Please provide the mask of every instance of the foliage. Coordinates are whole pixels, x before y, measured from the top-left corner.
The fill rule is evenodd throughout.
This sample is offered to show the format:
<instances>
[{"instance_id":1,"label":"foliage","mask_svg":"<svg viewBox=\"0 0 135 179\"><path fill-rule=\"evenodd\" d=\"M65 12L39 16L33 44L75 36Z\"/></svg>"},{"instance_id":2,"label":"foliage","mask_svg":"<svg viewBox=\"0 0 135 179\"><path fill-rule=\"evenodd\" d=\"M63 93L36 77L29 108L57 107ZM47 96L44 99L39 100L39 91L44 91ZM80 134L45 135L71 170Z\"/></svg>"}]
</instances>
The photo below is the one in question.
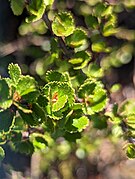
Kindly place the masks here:
<instances>
[{"instance_id":1,"label":"foliage","mask_svg":"<svg viewBox=\"0 0 135 179\"><path fill-rule=\"evenodd\" d=\"M30 154L37 150L41 150L50 145L47 140L48 134L52 141L62 137L69 141L75 141L80 138L83 132L90 128L103 129L107 129L109 121L113 125L112 130L112 134L117 127L122 130L122 135L129 143L126 148L126 153L129 158L135 158L135 147L134 136L135 124L134 120L135 116L135 101L131 99L124 102L118 108L116 104L111 104L109 93L106 86L103 82L102 77L104 77L107 68L103 65L104 59L100 65L93 56L102 53L106 53L106 59L109 52L113 57L115 54L115 49L108 45L106 38L114 35L118 32L117 25L117 20L115 6L108 3L99 2L93 6L90 14L84 13L84 16L86 27L84 28L76 26L76 20L71 12L63 10L57 13L53 8L53 1L33 0L28 3L24 3L25 1L20 0L19 5L17 0L11 0L11 7L15 15L19 15L23 13L24 8L26 8L29 15L26 19L26 23L32 23L38 20L43 20L51 34L51 38L45 43L49 45L42 48L49 53L45 57L45 64L41 59L39 61L41 69L37 67L37 72L44 81L44 85L42 87L35 78L28 75L23 75L19 66L13 63L9 64L8 69L9 77L5 78L1 77L0 82L0 144L2 145L8 142L17 151L24 152ZM2 147L0 149L1 160L3 158L4 154ZM56 70L49 70L52 63ZM49 11L54 14L49 19L48 14ZM111 62L107 65L111 67ZM111 106L111 110L107 109Z\"/></svg>"}]
</instances>

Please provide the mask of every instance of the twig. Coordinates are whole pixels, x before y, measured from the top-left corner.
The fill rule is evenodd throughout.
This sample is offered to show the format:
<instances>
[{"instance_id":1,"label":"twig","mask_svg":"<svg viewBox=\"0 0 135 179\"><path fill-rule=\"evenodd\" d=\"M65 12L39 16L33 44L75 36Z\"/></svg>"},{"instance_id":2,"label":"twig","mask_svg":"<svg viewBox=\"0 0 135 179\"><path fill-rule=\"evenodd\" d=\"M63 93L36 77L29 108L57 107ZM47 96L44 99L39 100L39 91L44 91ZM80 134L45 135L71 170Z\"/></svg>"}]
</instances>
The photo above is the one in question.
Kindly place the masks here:
<instances>
[{"instance_id":1,"label":"twig","mask_svg":"<svg viewBox=\"0 0 135 179\"><path fill-rule=\"evenodd\" d=\"M54 34L52 30L52 24L48 17L47 12L45 12L42 18L45 22L52 35L53 36L57 38L58 40L59 46L62 50L65 56L69 58L71 58L74 52L73 50L68 48L65 44L64 39L63 41L62 37L59 37Z\"/></svg>"}]
</instances>

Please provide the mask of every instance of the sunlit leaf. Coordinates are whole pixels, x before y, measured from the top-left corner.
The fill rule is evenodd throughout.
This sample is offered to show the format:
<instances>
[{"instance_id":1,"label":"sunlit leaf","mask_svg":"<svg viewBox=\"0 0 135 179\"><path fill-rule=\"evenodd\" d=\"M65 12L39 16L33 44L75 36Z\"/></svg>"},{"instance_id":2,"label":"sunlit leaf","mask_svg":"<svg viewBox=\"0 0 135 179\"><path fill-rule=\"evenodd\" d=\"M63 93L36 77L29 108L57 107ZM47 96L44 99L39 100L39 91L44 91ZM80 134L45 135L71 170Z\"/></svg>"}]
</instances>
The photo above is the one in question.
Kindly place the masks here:
<instances>
[{"instance_id":1,"label":"sunlit leaf","mask_svg":"<svg viewBox=\"0 0 135 179\"><path fill-rule=\"evenodd\" d=\"M83 70L85 74L86 72L86 74L88 77L101 78L103 75L103 70L100 66L95 63L90 63L87 70L85 72L85 69Z\"/></svg>"},{"instance_id":2,"label":"sunlit leaf","mask_svg":"<svg viewBox=\"0 0 135 179\"><path fill-rule=\"evenodd\" d=\"M105 16L106 17L112 14L113 10L113 7L112 6L108 6L107 4L101 2L97 4L96 5L94 10L94 14L98 17L104 17Z\"/></svg>"},{"instance_id":3,"label":"sunlit leaf","mask_svg":"<svg viewBox=\"0 0 135 179\"><path fill-rule=\"evenodd\" d=\"M110 52L110 48L106 46L105 42L103 41L100 41L92 43L92 47L91 45L92 51L100 53L98 52Z\"/></svg>"},{"instance_id":4,"label":"sunlit leaf","mask_svg":"<svg viewBox=\"0 0 135 179\"><path fill-rule=\"evenodd\" d=\"M129 115L126 119L126 123L128 126L128 128L129 126L131 130L135 130L135 114L131 114L133 115Z\"/></svg>"},{"instance_id":5,"label":"sunlit leaf","mask_svg":"<svg viewBox=\"0 0 135 179\"><path fill-rule=\"evenodd\" d=\"M74 65L74 69L77 70L84 68L88 63L91 59L91 54L89 52L85 51L81 51L76 53L75 54L71 59L70 58L68 62Z\"/></svg>"},{"instance_id":6,"label":"sunlit leaf","mask_svg":"<svg viewBox=\"0 0 135 179\"><path fill-rule=\"evenodd\" d=\"M12 64L9 64L8 68L10 76L11 79L14 84L14 85L18 85L17 84L21 76L21 71L20 67L16 64L10 63Z\"/></svg>"},{"instance_id":7,"label":"sunlit leaf","mask_svg":"<svg viewBox=\"0 0 135 179\"><path fill-rule=\"evenodd\" d=\"M58 95L58 99L52 106L52 111L58 111L64 107L68 99L68 96L66 95L61 96L59 97Z\"/></svg>"},{"instance_id":8,"label":"sunlit leaf","mask_svg":"<svg viewBox=\"0 0 135 179\"><path fill-rule=\"evenodd\" d=\"M89 119L85 116L83 116L78 119L73 119L73 126L77 128L79 132L80 132L87 127L89 123Z\"/></svg>"},{"instance_id":9,"label":"sunlit leaf","mask_svg":"<svg viewBox=\"0 0 135 179\"><path fill-rule=\"evenodd\" d=\"M35 133L34 133L30 135L30 140L33 144L34 148L39 149L45 149L47 145L47 141L45 140L45 136L41 134Z\"/></svg>"},{"instance_id":10,"label":"sunlit leaf","mask_svg":"<svg viewBox=\"0 0 135 179\"><path fill-rule=\"evenodd\" d=\"M27 95L29 93L36 91L36 84L37 86L35 79L27 75L28 76L22 76L18 82L16 90L19 94L20 96Z\"/></svg>"},{"instance_id":11,"label":"sunlit leaf","mask_svg":"<svg viewBox=\"0 0 135 179\"><path fill-rule=\"evenodd\" d=\"M48 83L47 85L45 85L44 89L44 93L48 99L51 103L55 102L59 96L62 96L66 94L68 97L68 102L69 106L72 106L74 102L74 90L70 87L68 83L64 82L52 82Z\"/></svg>"},{"instance_id":12,"label":"sunlit leaf","mask_svg":"<svg viewBox=\"0 0 135 179\"><path fill-rule=\"evenodd\" d=\"M134 157L135 159L135 145L134 144L130 144L127 146L126 153L128 157L133 159Z\"/></svg>"},{"instance_id":13,"label":"sunlit leaf","mask_svg":"<svg viewBox=\"0 0 135 179\"><path fill-rule=\"evenodd\" d=\"M102 83L98 81L99 82L95 82L94 80L87 80L79 89L78 94L79 98L85 99L84 100L84 109L85 113L87 113L91 115L92 114L96 112L102 111L105 107L108 101L107 95Z\"/></svg>"},{"instance_id":14,"label":"sunlit leaf","mask_svg":"<svg viewBox=\"0 0 135 179\"><path fill-rule=\"evenodd\" d=\"M75 118L75 121L79 119L81 120L81 117L84 115L83 112L83 110L81 109L75 109L71 111L69 112L71 113L67 114L66 118L66 122L64 127L66 128L64 129L70 133L75 133L79 131L79 125L78 127L74 125L73 126L74 120ZM84 124L86 121L86 119L84 119ZM81 121L80 124L82 122L82 126L83 126L83 122ZM77 125L76 121L75 124Z\"/></svg>"},{"instance_id":15,"label":"sunlit leaf","mask_svg":"<svg viewBox=\"0 0 135 179\"><path fill-rule=\"evenodd\" d=\"M110 90L113 94L114 93L120 90L121 89L121 85L117 83L118 84L114 84L111 88Z\"/></svg>"},{"instance_id":16,"label":"sunlit leaf","mask_svg":"<svg viewBox=\"0 0 135 179\"><path fill-rule=\"evenodd\" d=\"M79 28L76 28L73 33L74 34L72 34L69 36L65 38L67 45L76 48L74 47L78 47L86 43L87 37L86 33L83 29Z\"/></svg>"},{"instance_id":17,"label":"sunlit leaf","mask_svg":"<svg viewBox=\"0 0 135 179\"><path fill-rule=\"evenodd\" d=\"M44 0L44 1L47 7L47 5L52 5L54 1L55 0Z\"/></svg>"},{"instance_id":18,"label":"sunlit leaf","mask_svg":"<svg viewBox=\"0 0 135 179\"><path fill-rule=\"evenodd\" d=\"M27 9L30 13L30 16L26 18L26 22L29 22L27 23L32 22L39 20L40 19L41 19L45 11L46 7L45 1L43 0L31 0L30 4L28 5Z\"/></svg>"},{"instance_id":19,"label":"sunlit leaf","mask_svg":"<svg viewBox=\"0 0 135 179\"><path fill-rule=\"evenodd\" d=\"M55 17L52 24L52 29L55 35L60 36L64 36L66 37L72 34L74 30L75 26L74 24L74 20L71 14L67 12L60 12L62 13L58 13Z\"/></svg>"},{"instance_id":20,"label":"sunlit leaf","mask_svg":"<svg viewBox=\"0 0 135 179\"><path fill-rule=\"evenodd\" d=\"M129 99L125 101L121 104L121 105L119 109L119 111L118 111L121 116L125 116L126 117L130 115L135 115L135 100L133 99Z\"/></svg>"}]
</instances>

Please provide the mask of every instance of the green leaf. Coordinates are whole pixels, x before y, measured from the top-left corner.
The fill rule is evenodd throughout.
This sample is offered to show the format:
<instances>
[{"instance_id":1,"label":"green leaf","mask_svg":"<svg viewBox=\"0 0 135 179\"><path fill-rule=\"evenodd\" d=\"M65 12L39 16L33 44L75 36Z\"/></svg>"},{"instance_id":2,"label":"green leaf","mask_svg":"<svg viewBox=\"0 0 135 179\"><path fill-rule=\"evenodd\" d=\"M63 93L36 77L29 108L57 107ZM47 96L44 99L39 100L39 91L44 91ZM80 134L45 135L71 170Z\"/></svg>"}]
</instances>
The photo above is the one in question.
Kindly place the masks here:
<instances>
[{"instance_id":1,"label":"green leaf","mask_svg":"<svg viewBox=\"0 0 135 179\"><path fill-rule=\"evenodd\" d=\"M135 115L135 99L127 99L129 100L125 100L120 106L118 111L121 116L126 117L130 116L131 115Z\"/></svg>"},{"instance_id":2,"label":"green leaf","mask_svg":"<svg viewBox=\"0 0 135 179\"><path fill-rule=\"evenodd\" d=\"M54 0L44 0L44 1L46 5L46 6L51 5L54 3Z\"/></svg>"},{"instance_id":3,"label":"green leaf","mask_svg":"<svg viewBox=\"0 0 135 179\"><path fill-rule=\"evenodd\" d=\"M9 108L12 104L12 99L9 98L9 89L8 85L5 80L1 79L3 80L0 80L0 108L6 109Z\"/></svg>"},{"instance_id":4,"label":"green leaf","mask_svg":"<svg viewBox=\"0 0 135 179\"><path fill-rule=\"evenodd\" d=\"M46 107L48 103L48 99L43 95L40 95L37 100L36 102L42 107L45 108Z\"/></svg>"},{"instance_id":5,"label":"green leaf","mask_svg":"<svg viewBox=\"0 0 135 179\"><path fill-rule=\"evenodd\" d=\"M6 143L7 139L7 137L5 133L1 132L0 133L0 145L4 145Z\"/></svg>"},{"instance_id":6,"label":"green leaf","mask_svg":"<svg viewBox=\"0 0 135 179\"><path fill-rule=\"evenodd\" d=\"M131 128L129 129L135 130L135 114L131 115L129 115L126 119L126 123L128 126L129 127Z\"/></svg>"},{"instance_id":7,"label":"green leaf","mask_svg":"<svg viewBox=\"0 0 135 179\"><path fill-rule=\"evenodd\" d=\"M23 96L35 91L36 91L36 86L37 84L34 78L27 75L28 76L22 76L18 82L16 90L19 94L21 96Z\"/></svg>"},{"instance_id":8,"label":"green leaf","mask_svg":"<svg viewBox=\"0 0 135 179\"><path fill-rule=\"evenodd\" d=\"M59 110L58 112L50 113L52 114L48 115L49 118L55 120L59 120L63 118L63 116L61 112Z\"/></svg>"},{"instance_id":9,"label":"green leaf","mask_svg":"<svg viewBox=\"0 0 135 179\"><path fill-rule=\"evenodd\" d=\"M108 117L96 114L92 115L90 116L92 117L90 117L92 121L93 125L93 127L99 129L103 129L107 128L107 121Z\"/></svg>"},{"instance_id":10,"label":"green leaf","mask_svg":"<svg viewBox=\"0 0 135 179\"><path fill-rule=\"evenodd\" d=\"M81 85L78 92L78 97L80 98L84 98L88 96L93 93L96 86L97 85L95 81L91 80L92 81L85 81L84 84Z\"/></svg>"},{"instance_id":11,"label":"green leaf","mask_svg":"<svg viewBox=\"0 0 135 179\"><path fill-rule=\"evenodd\" d=\"M45 140L45 136L41 134L37 133L34 133L30 135L30 140L32 143L35 149L41 149L39 150L43 149L44 150L45 149L47 145L47 141Z\"/></svg>"},{"instance_id":12,"label":"green leaf","mask_svg":"<svg viewBox=\"0 0 135 179\"><path fill-rule=\"evenodd\" d=\"M72 34L75 28L74 20L71 14L72 13L64 12L60 12L62 13L58 13L55 17L52 24L52 29L55 35L60 36L64 36L66 37Z\"/></svg>"},{"instance_id":13,"label":"green leaf","mask_svg":"<svg viewBox=\"0 0 135 179\"><path fill-rule=\"evenodd\" d=\"M70 142L76 142L76 140L81 138L81 136L82 138L81 133L77 132L76 133L72 133L66 132L64 136L64 138Z\"/></svg>"},{"instance_id":14,"label":"green leaf","mask_svg":"<svg viewBox=\"0 0 135 179\"><path fill-rule=\"evenodd\" d=\"M67 82L67 79L64 74L62 74L59 72L52 70L54 71L51 70L49 71L47 71L46 76L46 80L49 82L54 81Z\"/></svg>"},{"instance_id":15,"label":"green leaf","mask_svg":"<svg viewBox=\"0 0 135 179\"><path fill-rule=\"evenodd\" d=\"M121 85L118 83L117 83L113 85L110 90L112 94L113 93L117 92L121 89Z\"/></svg>"},{"instance_id":16,"label":"green leaf","mask_svg":"<svg viewBox=\"0 0 135 179\"><path fill-rule=\"evenodd\" d=\"M122 136L123 136L123 132L121 127L122 126L118 125L118 122L116 125L115 123L112 127L111 131L113 136L118 138Z\"/></svg>"},{"instance_id":17,"label":"green leaf","mask_svg":"<svg viewBox=\"0 0 135 179\"><path fill-rule=\"evenodd\" d=\"M67 109L72 107L74 103L74 91L70 85L68 83L64 82L60 82L52 81L54 82L50 82L46 85L45 86L43 90L44 90L44 93L48 100L48 104L46 108L48 115L48 117L55 120L59 120L63 118L63 114Z\"/></svg>"},{"instance_id":18,"label":"green leaf","mask_svg":"<svg viewBox=\"0 0 135 179\"><path fill-rule=\"evenodd\" d=\"M34 148L33 144L29 141L26 140L26 141L19 142L15 143L15 148L18 152L28 154L32 154L34 152Z\"/></svg>"},{"instance_id":19,"label":"green leaf","mask_svg":"<svg viewBox=\"0 0 135 179\"><path fill-rule=\"evenodd\" d=\"M0 132L5 132L6 133L10 131L10 130L13 126L15 121L14 118L14 113L10 110L12 109L7 109L7 110L0 112Z\"/></svg>"},{"instance_id":20,"label":"green leaf","mask_svg":"<svg viewBox=\"0 0 135 179\"><path fill-rule=\"evenodd\" d=\"M90 28L97 29L99 25L98 22L98 20L95 16L89 15L85 17L85 21L87 26Z\"/></svg>"},{"instance_id":21,"label":"green leaf","mask_svg":"<svg viewBox=\"0 0 135 179\"><path fill-rule=\"evenodd\" d=\"M101 18L101 17L110 15L112 12L112 7L111 6L107 6L107 4L103 3L100 3L96 4L96 5L94 9L94 13L96 16Z\"/></svg>"},{"instance_id":22,"label":"green leaf","mask_svg":"<svg viewBox=\"0 0 135 179\"><path fill-rule=\"evenodd\" d=\"M103 75L103 69L100 67L95 63L90 63L87 70L86 69L86 73L84 68L83 73L84 71L84 74L85 72L88 77L101 78Z\"/></svg>"},{"instance_id":23,"label":"green leaf","mask_svg":"<svg viewBox=\"0 0 135 179\"><path fill-rule=\"evenodd\" d=\"M103 84L99 81L97 81L90 79L91 80L87 80L84 84L83 83L79 89L78 93L78 97L84 99L84 111L85 113L90 115L103 110L105 108L108 101L106 90L103 88Z\"/></svg>"},{"instance_id":24,"label":"green leaf","mask_svg":"<svg viewBox=\"0 0 135 179\"><path fill-rule=\"evenodd\" d=\"M20 67L16 64L10 63L12 64L9 64L8 68L10 77L14 85L18 85L17 84L21 76L21 71Z\"/></svg>"},{"instance_id":25,"label":"green leaf","mask_svg":"<svg viewBox=\"0 0 135 179\"><path fill-rule=\"evenodd\" d=\"M24 105L20 103L14 102L13 104L20 110L24 112L25 113L32 113L32 111L29 107L27 103L26 106L24 103Z\"/></svg>"},{"instance_id":26,"label":"green leaf","mask_svg":"<svg viewBox=\"0 0 135 179\"><path fill-rule=\"evenodd\" d=\"M38 106L34 106L35 109L34 110L32 113L26 113L21 110L19 110L19 113L24 122L31 126L35 126L40 124L45 118L43 111L39 106L37 107ZM41 109L36 109L39 107Z\"/></svg>"},{"instance_id":27,"label":"green leaf","mask_svg":"<svg viewBox=\"0 0 135 179\"><path fill-rule=\"evenodd\" d=\"M83 116L78 119L73 119L73 124L72 125L77 128L80 133L83 129L85 129L89 124L89 119L85 116Z\"/></svg>"},{"instance_id":28,"label":"green leaf","mask_svg":"<svg viewBox=\"0 0 135 179\"><path fill-rule=\"evenodd\" d=\"M106 23L103 28L103 35L106 37L111 36L117 33L118 31L119 30L115 28L114 25Z\"/></svg>"},{"instance_id":29,"label":"green leaf","mask_svg":"<svg viewBox=\"0 0 135 179\"><path fill-rule=\"evenodd\" d=\"M65 95L58 97L58 100L53 104L52 109L53 112L58 111L64 107L68 99L68 96L66 95Z\"/></svg>"},{"instance_id":30,"label":"green leaf","mask_svg":"<svg viewBox=\"0 0 135 179\"><path fill-rule=\"evenodd\" d=\"M83 107L82 103L74 103L72 110L73 108L73 110L82 109L82 105Z\"/></svg>"},{"instance_id":31,"label":"green leaf","mask_svg":"<svg viewBox=\"0 0 135 179\"><path fill-rule=\"evenodd\" d=\"M27 101L29 103L31 103L36 102L38 97L39 97L40 93L36 88L35 91L33 91L25 95L23 95L22 100Z\"/></svg>"},{"instance_id":32,"label":"green leaf","mask_svg":"<svg viewBox=\"0 0 135 179\"><path fill-rule=\"evenodd\" d=\"M74 119L78 119L82 117L84 114L83 115L83 110L81 109L75 109L71 111L70 111L65 118L66 121L64 127L67 132L74 133L78 132L78 128L77 127L73 125L73 121Z\"/></svg>"},{"instance_id":33,"label":"green leaf","mask_svg":"<svg viewBox=\"0 0 135 179\"><path fill-rule=\"evenodd\" d=\"M78 47L86 43L87 38L87 34L86 33L83 29L79 28L76 28L73 33L74 34L72 34L69 36L65 38L65 40L68 46L76 48L74 47Z\"/></svg>"},{"instance_id":34,"label":"green leaf","mask_svg":"<svg viewBox=\"0 0 135 179\"><path fill-rule=\"evenodd\" d=\"M19 110L19 113L23 121L29 125L32 126L38 125L38 121L36 121L31 113L27 114L29 113L24 113L23 111Z\"/></svg>"},{"instance_id":35,"label":"green leaf","mask_svg":"<svg viewBox=\"0 0 135 179\"><path fill-rule=\"evenodd\" d=\"M100 85L98 87L98 84L94 91L93 101L92 102L91 107L92 111L97 112L101 111L105 108L108 101L107 94L107 92L103 89L102 89Z\"/></svg>"},{"instance_id":36,"label":"green leaf","mask_svg":"<svg viewBox=\"0 0 135 179\"><path fill-rule=\"evenodd\" d=\"M32 106L33 113L35 114L36 117L37 115L38 121L42 121L42 122L46 120L46 115L42 107L38 106L40 105L36 103L33 103Z\"/></svg>"},{"instance_id":37,"label":"green leaf","mask_svg":"<svg viewBox=\"0 0 135 179\"><path fill-rule=\"evenodd\" d=\"M127 146L126 153L128 157L129 158L133 158L131 159L135 158L135 145L134 144L130 144Z\"/></svg>"},{"instance_id":38,"label":"green leaf","mask_svg":"<svg viewBox=\"0 0 135 179\"><path fill-rule=\"evenodd\" d=\"M83 59L81 58L72 58L74 59L70 59L68 62L74 65L79 64L83 62Z\"/></svg>"},{"instance_id":39,"label":"green leaf","mask_svg":"<svg viewBox=\"0 0 135 179\"><path fill-rule=\"evenodd\" d=\"M118 29L116 27L117 23L117 19L116 15L112 14L108 17L108 18L107 22L104 24L102 32L104 36L107 36L105 37L113 35L117 32L118 32Z\"/></svg>"},{"instance_id":40,"label":"green leaf","mask_svg":"<svg viewBox=\"0 0 135 179\"><path fill-rule=\"evenodd\" d=\"M32 109L28 111L27 109L27 111L23 109L18 108L19 110L19 112L23 120L24 121L28 124L32 126L37 125L46 120L46 116L45 112L41 106L38 105L40 104L35 103L34 102L31 106Z\"/></svg>"},{"instance_id":41,"label":"green leaf","mask_svg":"<svg viewBox=\"0 0 135 179\"><path fill-rule=\"evenodd\" d=\"M84 68L86 65L87 67L87 65L91 59L91 54L89 52L85 51L82 51L75 53L76 54L72 57L74 58L71 58L68 62L74 65L74 69L77 70Z\"/></svg>"},{"instance_id":42,"label":"green leaf","mask_svg":"<svg viewBox=\"0 0 135 179\"><path fill-rule=\"evenodd\" d=\"M92 46L91 47L93 52L99 52L97 53L104 52L110 52L110 48L108 47L106 47L106 45L104 41L100 41L92 43Z\"/></svg>"},{"instance_id":43,"label":"green leaf","mask_svg":"<svg viewBox=\"0 0 135 179\"><path fill-rule=\"evenodd\" d=\"M26 17L26 22L30 23L28 22L34 22L42 18L43 15L45 11L46 7L45 1L43 0L31 0L31 1L27 8L31 15L27 18Z\"/></svg>"},{"instance_id":44,"label":"green leaf","mask_svg":"<svg viewBox=\"0 0 135 179\"><path fill-rule=\"evenodd\" d=\"M25 6L25 1L23 0L11 0L11 8L15 16L16 14L17 16L22 14L23 10Z\"/></svg>"},{"instance_id":45,"label":"green leaf","mask_svg":"<svg viewBox=\"0 0 135 179\"><path fill-rule=\"evenodd\" d=\"M1 163L5 156L5 153L2 147L0 147L0 163Z\"/></svg>"},{"instance_id":46,"label":"green leaf","mask_svg":"<svg viewBox=\"0 0 135 179\"><path fill-rule=\"evenodd\" d=\"M50 82L46 85L45 85L44 89L44 93L45 95L48 99L51 106L58 100L58 98L66 94L68 97L68 101L67 99L69 106L72 106L74 102L74 91L68 83L64 82L57 82L53 81L55 82Z\"/></svg>"}]
</instances>

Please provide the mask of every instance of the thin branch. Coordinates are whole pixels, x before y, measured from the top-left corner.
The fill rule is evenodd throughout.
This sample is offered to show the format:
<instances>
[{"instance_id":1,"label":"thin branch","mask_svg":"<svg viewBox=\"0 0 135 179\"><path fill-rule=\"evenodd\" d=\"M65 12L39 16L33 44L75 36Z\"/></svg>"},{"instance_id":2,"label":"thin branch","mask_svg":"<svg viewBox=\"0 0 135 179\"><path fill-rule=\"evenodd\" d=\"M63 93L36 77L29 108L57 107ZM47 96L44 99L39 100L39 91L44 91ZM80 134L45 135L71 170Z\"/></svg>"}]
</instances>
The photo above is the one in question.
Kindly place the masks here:
<instances>
[{"instance_id":1,"label":"thin branch","mask_svg":"<svg viewBox=\"0 0 135 179\"><path fill-rule=\"evenodd\" d=\"M48 28L53 35L51 23L48 17L46 12L45 12L42 18L45 22Z\"/></svg>"},{"instance_id":2,"label":"thin branch","mask_svg":"<svg viewBox=\"0 0 135 179\"><path fill-rule=\"evenodd\" d=\"M64 39L63 41L62 37L59 37L54 34L52 30L52 24L48 17L47 12L45 12L42 18L45 22L52 35L53 36L57 38L58 40L59 46L62 50L65 56L69 58L71 58L72 54L73 56L74 51L73 50L68 48L65 44Z\"/></svg>"}]
</instances>

